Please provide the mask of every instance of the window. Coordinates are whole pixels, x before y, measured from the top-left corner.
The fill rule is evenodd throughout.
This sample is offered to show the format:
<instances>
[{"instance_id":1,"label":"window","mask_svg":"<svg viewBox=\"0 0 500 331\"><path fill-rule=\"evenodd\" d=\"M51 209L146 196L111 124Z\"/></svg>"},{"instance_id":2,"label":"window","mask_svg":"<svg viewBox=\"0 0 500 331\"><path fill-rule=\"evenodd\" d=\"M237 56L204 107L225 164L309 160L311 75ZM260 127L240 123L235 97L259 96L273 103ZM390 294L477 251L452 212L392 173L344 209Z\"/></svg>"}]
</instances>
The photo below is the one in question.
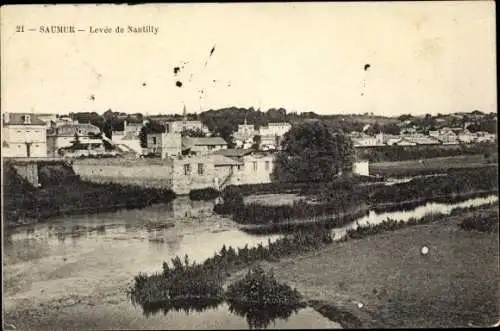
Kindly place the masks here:
<instances>
[{"instance_id":1,"label":"window","mask_svg":"<svg viewBox=\"0 0 500 331\"><path fill-rule=\"evenodd\" d=\"M253 171L256 172L257 170L257 162L255 161L251 162L253 163Z\"/></svg>"},{"instance_id":2,"label":"window","mask_svg":"<svg viewBox=\"0 0 500 331\"><path fill-rule=\"evenodd\" d=\"M214 148L214 146L210 145L208 146L208 150L213 150Z\"/></svg>"},{"instance_id":3,"label":"window","mask_svg":"<svg viewBox=\"0 0 500 331\"><path fill-rule=\"evenodd\" d=\"M157 144L157 138L156 137L152 137L152 144L155 145Z\"/></svg>"},{"instance_id":4,"label":"window","mask_svg":"<svg viewBox=\"0 0 500 331\"><path fill-rule=\"evenodd\" d=\"M265 170L268 171L269 171L270 166L270 162L269 161L265 161Z\"/></svg>"},{"instance_id":5,"label":"window","mask_svg":"<svg viewBox=\"0 0 500 331\"><path fill-rule=\"evenodd\" d=\"M190 175L191 173L191 169L190 164L185 164L184 167L184 174L186 175Z\"/></svg>"},{"instance_id":6,"label":"window","mask_svg":"<svg viewBox=\"0 0 500 331\"><path fill-rule=\"evenodd\" d=\"M240 165L238 165L237 168L238 171L241 171L242 170L242 166Z\"/></svg>"},{"instance_id":7,"label":"window","mask_svg":"<svg viewBox=\"0 0 500 331\"><path fill-rule=\"evenodd\" d=\"M204 173L204 164L200 163L198 165L198 173L199 175L203 175Z\"/></svg>"}]
</instances>

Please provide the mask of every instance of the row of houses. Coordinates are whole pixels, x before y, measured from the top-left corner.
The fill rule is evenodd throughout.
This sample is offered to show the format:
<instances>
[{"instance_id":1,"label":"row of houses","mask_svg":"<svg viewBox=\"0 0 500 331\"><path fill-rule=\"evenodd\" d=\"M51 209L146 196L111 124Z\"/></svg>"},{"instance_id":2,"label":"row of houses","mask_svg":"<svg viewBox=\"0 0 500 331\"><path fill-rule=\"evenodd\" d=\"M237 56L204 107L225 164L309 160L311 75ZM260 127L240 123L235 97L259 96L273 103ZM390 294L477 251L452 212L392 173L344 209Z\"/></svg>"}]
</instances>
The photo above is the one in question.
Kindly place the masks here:
<instances>
[{"instance_id":1,"label":"row of houses","mask_svg":"<svg viewBox=\"0 0 500 331\"><path fill-rule=\"evenodd\" d=\"M442 130L430 131L428 135L417 133L406 133L399 135L394 135L381 133L374 135L375 136L362 133L354 132L350 134L352 140L355 147L368 146L406 146L429 145L453 145L474 143L481 142L495 142L497 138L496 134L492 134L485 132L477 132L473 133L465 129L457 129L443 128Z\"/></svg>"},{"instance_id":2,"label":"row of houses","mask_svg":"<svg viewBox=\"0 0 500 331\"><path fill-rule=\"evenodd\" d=\"M55 115L44 114L40 115L24 113L4 113L2 120L2 155L6 157L49 157L60 156L62 152L66 150L74 144L75 140L75 136L78 136L79 144L81 149L96 151L104 151L103 141L100 137L101 130L94 125L81 123L74 121L67 117L58 117Z\"/></svg>"},{"instance_id":3,"label":"row of houses","mask_svg":"<svg viewBox=\"0 0 500 331\"><path fill-rule=\"evenodd\" d=\"M142 185L156 187L170 187L176 194L186 195L192 190L198 189L213 188L220 190L229 185L238 185L272 183L272 175L274 170L276 151L256 151L252 149L222 149L211 153L195 155L182 155L153 160L137 159L128 160L125 165L118 159L103 163L97 161L88 162L78 161L73 164L76 173L86 180L102 182L130 183L138 183ZM354 165L353 172L360 175L369 175L368 161L357 161Z\"/></svg>"},{"instance_id":4,"label":"row of houses","mask_svg":"<svg viewBox=\"0 0 500 331\"><path fill-rule=\"evenodd\" d=\"M255 125L247 123L246 118L243 124L238 125L238 130L233 135L237 148L250 148L254 143L255 136L260 136L260 148L264 150L269 150L278 149L285 134L287 132L291 129L291 124L286 122L274 123L268 123L268 125L259 127L259 129L255 129Z\"/></svg>"}]
</instances>

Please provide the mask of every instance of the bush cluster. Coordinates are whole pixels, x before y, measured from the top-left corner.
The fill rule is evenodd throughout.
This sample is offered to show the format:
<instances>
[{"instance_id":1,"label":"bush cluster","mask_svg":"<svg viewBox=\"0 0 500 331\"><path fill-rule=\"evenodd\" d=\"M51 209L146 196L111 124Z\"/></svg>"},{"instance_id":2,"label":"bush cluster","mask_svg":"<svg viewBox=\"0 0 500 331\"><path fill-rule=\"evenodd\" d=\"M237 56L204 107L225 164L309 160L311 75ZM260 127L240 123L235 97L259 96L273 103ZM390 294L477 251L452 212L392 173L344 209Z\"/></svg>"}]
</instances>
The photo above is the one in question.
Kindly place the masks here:
<instances>
[{"instance_id":1,"label":"bush cluster","mask_svg":"<svg viewBox=\"0 0 500 331\"><path fill-rule=\"evenodd\" d=\"M12 167L4 167L5 180L3 194L4 201L3 210L8 226L16 225L17 220L21 218L32 218L37 219L64 214L78 213L80 212L91 213L112 210L120 208L141 208L153 203L162 202L169 202L175 198L175 193L168 189L160 188L147 188L136 185L126 185L114 183L96 183L85 181L75 178L69 186L67 182L60 181L56 184L35 188L25 180L18 175ZM47 184L57 182L48 172L42 172L42 179ZM58 169L58 174L65 169Z\"/></svg>"},{"instance_id":2,"label":"bush cluster","mask_svg":"<svg viewBox=\"0 0 500 331\"><path fill-rule=\"evenodd\" d=\"M497 212L481 212L473 218L466 218L458 225L463 229L469 231L475 230L476 231L494 233L499 233L499 216Z\"/></svg>"},{"instance_id":3,"label":"bush cluster","mask_svg":"<svg viewBox=\"0 0 500 331\"><path fill-rule=\"evenodd\" d=\"M272 260L320 247L322 245L331 243L333 240L329 232L322 229L304 231L281 238L274 242L269 241L267 248L261 243L255 247L249 248L247 244L245 247L236 249L223 245L222 249L212 257L201 263L190 263L187 254L183 261L178 257L172 260L172 267L167 262L163 262L163 272L151 275L140 274L135 277L135 283L131 290L132 301L144 305L150 305L157 302L177 300L189 297L200 298L217 298L223 295L221 284L229 272L240 269L262 260Z\"/></svg>"},{"instance_id":4,"label":"bush cluster","mask_svg":"<svg viewBox=\"0 0 500 331\"><path fill-rule=\"evenodd\" d=\"M194 201L197 200L205 200L205 201L209 200L213 200L218 197L220 196L220 192L217 190L213 188L203 188L205 189L201 189L191 190L189 193L189 198Z\"/></svg>"},{"instance_id":5,"label":"bush cluster","mask_svg":"<svg viewBox=\"0 0 500 331\"><path fill-rule=\"evenodd\" d=\"M355 149L357 156L363 159L369 160L371 162L387 162L424 159L429 158L459 156L463 155L490 154L497 153L498 146L494 143L478 143L474 144L460 145L449 146L451 145L419 146L391 146L369 147L359 147Z\"/></svg>"},{"instance_id":6,"label":"bush cluster","mask_svg":"<svg viewBox=\"0 0 500 331\"><path fill-rule=\"evenodd\" d=\"M263 329L268 327L272 321L278 318L286 319L305 305L299 292L286 284L279 283L272 273L266 274L263 269L258 266L249 270L245 277L229 286L226 295L230 311L246 318L248 325L253 329Z\"/></svg>"},{"instance_id":7,"label":"bush cluster","mask_svg":"<svg viewBox=\"0 0 500 331\"><path fill-rule=\"evenodd\" d=\"M215 207L214 212L232 215L233 220L241 224L274 224L288 220L314 218L349 213L361 206L366 205L378 210L388 210L392 208L398 208L397 204L406 203L420 203L444 197L450 199L460 195L487 192L493 193L498 192L497 167L450 170L447 176L414 178L412 181L388 186L383 184L363 185L345 181L323 184L323 190L317 193L317 197L320 202L315 205L304 201L295 202L291 205L270 206L253 203L245 205L241 194L235 187L229 192L224 192L224 203ZM332 223L341 226L344 220L339 219Z\"/></svg>"}]
</instances>

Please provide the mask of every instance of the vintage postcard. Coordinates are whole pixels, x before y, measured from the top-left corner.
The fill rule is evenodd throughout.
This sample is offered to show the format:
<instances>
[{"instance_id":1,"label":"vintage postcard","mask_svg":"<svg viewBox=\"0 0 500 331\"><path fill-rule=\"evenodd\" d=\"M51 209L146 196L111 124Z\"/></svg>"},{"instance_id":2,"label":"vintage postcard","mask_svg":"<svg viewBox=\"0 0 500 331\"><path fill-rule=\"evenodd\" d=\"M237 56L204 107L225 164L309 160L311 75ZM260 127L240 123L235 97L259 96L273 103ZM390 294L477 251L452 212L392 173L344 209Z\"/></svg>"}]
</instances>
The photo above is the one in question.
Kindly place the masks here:
<instances>
[{"instance_id":1,"label":"vintage postcard","mask_svg":"<svg viewBox=\"0 0 500 331\"><path fill-rule=\"evenodd\" d=\"M421 1L415 2L309 2L106 5L8 5L1 7L1 99L3 330L240 329L446 328L498 326L500 318L497 100L495 6L493 1Z\"/></svg>"}]
</instances>

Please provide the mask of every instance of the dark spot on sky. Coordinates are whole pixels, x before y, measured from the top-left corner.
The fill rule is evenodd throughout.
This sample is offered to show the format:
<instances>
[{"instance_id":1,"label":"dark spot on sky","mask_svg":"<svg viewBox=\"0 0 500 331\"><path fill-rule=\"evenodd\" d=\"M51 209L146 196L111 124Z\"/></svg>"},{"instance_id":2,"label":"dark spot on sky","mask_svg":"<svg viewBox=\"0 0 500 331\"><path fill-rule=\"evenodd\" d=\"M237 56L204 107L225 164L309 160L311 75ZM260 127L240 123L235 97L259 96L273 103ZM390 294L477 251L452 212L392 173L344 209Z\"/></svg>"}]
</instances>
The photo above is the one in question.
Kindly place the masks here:
<instances>
[{"instance_id":1,"label":"dark spot on sky","mask_svg":"<svg viewBox=\"0 0 500 331\"><path fill-rule=\"evenodd\" d=\"M177 81L176 84L177 87L182 87L182 85L183 85L181 81Z\"/></svg>"},{"instance_id":2,"label":"dark spot on sky","mask_svg":"<svg viewBox=\"0 0 500 331\"><path fill-rule=\"evenodd\" d=\"M369 64L365 64L364 67L364 71L366 71L372 66Z\"/></svg>"},{"instance_id":3,"label":"dark spot on sky","mask_svg":"<svg viewBox=\"0 0 500 331\"><path fill-rule=\"evenodd\" d=\"M214 45L211 50L210 53L210 55L211 57L214 52L215 50L215 45Z\"/></svg>"},{"instance_id":4,"label":"dark spot on sky","mask_svg":"<svg viewBox=\"0 0 500 331\"><path fill-rule=\"evenodd\" d=\"M364 93L361 93L361 96L364 96Z\"/></svg>"},{"instance_id":5,"label":"dark spot on sky","mask_svg":"<svg viewBox=\"0 0 500 331\"><path fill-rule=\"evenodd\" d=\"M93 95L94 94L90 95L89 99L93 101L95 100L95 96Z\"/></svg>"},{"instance_id":6,"label":"dark spot on sky","mask_svg":"<svg viewBox=\"0 0 500 331\"><path fill-rule=\"evenodd\" d=\"M216 81L217 80L213 80L214 84Z\"/></svg>"},{"instance_id":7,"label":"dark spot on sky","mask_svg":"<svg viewBox=\"0 0 500 331\"><path fill-rule=\"evenodd\" d=\"M173 71L175 73L173 74L178 74L180 70L180 67L176 67L178 66L174 67Z\"/></svg>"},{"instance_id":8,"label":"dark spot on sky","mask_svg":"<svg viewBox=\"0 0 500 331\"><path fill-rule=\"evenodd\" d=\"M146 82L143 82L142 85L143 87L147 85Z\"/></svg>"}]
</instances>

